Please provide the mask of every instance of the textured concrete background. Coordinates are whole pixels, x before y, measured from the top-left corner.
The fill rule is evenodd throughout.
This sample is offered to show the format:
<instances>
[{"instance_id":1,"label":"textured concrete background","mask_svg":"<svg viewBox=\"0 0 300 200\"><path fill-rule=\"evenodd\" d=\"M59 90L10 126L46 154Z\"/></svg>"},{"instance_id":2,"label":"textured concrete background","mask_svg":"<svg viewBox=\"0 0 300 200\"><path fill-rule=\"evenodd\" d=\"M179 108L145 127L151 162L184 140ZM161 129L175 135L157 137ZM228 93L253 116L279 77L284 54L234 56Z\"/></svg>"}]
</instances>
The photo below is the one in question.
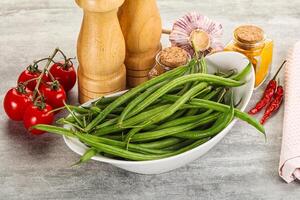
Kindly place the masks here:
<instances>
[{"instance_id":1,"label":"textured concrete background","mask_svg":"<svg viewBox=\"0 0 300 200\"><path fill-rule=\"evenodd\" d=\"M171 172L159 175L139 175L127 172L106 164L93 161L75 168L69 166L80 158L68 149L61 138L53 135L47 135L37 138L28 136L21 124L9 121L0 105L0 199L141 199L200 199L257 199L300 199L299 183L285 184L277 175L281 138L283 109L265 126L269 137L266 144L263 139L253 128L242 122L238 122L229 134L216 147L203 157L186 166ZM72 0L1 0L0 5L0 77L1 83L0 92L2 100L7 89L15 85L18 74L33 60L37 58L48 56L56 46L60 47L70 56L75 56L77 35L80 28L82 13ZM234 0L230 1L216 0L201 1L197 0L158 0L165 28L170 28L173 20L188 11L196 10L224 24L224 42L229 42L234 27L242 23L252 23L262 26L270 37L274 39L276 44L273 71L283 60L289 47L299 38L300 22L300 0L285 1L279 0ZM258 89L252 99L252 106L262 92ZM71 94L71 100L76 101L76 88ZM168 42L165 37L164 43Z\"/></svg>"}]
</instances>

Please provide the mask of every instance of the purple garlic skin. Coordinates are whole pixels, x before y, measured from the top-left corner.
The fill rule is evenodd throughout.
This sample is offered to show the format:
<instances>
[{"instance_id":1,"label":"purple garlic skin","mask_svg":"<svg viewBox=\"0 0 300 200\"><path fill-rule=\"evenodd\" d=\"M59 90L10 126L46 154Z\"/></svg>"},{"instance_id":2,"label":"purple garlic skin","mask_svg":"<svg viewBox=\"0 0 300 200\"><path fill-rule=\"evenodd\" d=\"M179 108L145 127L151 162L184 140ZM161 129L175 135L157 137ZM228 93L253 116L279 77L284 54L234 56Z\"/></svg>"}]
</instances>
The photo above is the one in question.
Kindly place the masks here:
<instances>
[{"instance_id":1,"label":"purple garlic skin","mask_svg":"<svg viewBox=\"0 0 300 200\"><path fill-rule=\"evenodd\" d=\"M207 17L195 12L191 12L175 21L169 39L172 45L173 46L177 46L184 49L192 56L195 54L194 50L192 46L191 38L192 38L194 32L201 31L206 32L209 38L209 45L207 49L200 53L208 54L210 52L222 51L224 49L224 45L222 44L221 39L223 32L223 28L221 24L213 21Z\"/></svg>"}]
</instances>

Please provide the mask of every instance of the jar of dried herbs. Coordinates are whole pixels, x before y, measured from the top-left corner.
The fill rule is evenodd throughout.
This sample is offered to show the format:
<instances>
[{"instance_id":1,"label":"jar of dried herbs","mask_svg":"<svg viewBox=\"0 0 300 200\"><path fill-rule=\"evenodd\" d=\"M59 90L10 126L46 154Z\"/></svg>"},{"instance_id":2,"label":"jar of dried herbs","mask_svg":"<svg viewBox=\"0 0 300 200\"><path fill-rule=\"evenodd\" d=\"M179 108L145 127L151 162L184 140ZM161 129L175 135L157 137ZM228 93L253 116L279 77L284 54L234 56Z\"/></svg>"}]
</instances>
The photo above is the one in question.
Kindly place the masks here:
<instances>
[{"instance_id":1,"label":"jar of dried herbs","mask_svg":"<svg viewBox=\"0 0 300 200\"><path fill-rule=\"evenodd\" d=\"M159 52L156 56L156 63L154 67L150 70L149 75L150 78L157 76L165 72L177 67L187 64L191 57L190 56L184 49L177 47L173 46L175 47L170 47L166 48Z\"/></svg>"}]
</instances>

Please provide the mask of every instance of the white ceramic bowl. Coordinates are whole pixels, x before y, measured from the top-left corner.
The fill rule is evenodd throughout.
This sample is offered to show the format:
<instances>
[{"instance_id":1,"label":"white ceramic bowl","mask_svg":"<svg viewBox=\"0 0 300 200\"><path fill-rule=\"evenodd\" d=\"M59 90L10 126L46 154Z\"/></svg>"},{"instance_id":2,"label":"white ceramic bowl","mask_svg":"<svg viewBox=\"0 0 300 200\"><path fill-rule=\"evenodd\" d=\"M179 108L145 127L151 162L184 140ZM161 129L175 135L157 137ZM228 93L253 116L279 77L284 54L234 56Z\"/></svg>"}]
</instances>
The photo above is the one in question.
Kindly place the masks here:
<instances>
[{"instance_id":1,"label":"white ceramic bowl","mask_svg":"<svg viewBox=\"0 0 300 200\"><path fill-rule=\"evenodd\" d=\"M157 174L170 171L180 167L198 158L207 152L213 147L226 135L236 122L236 118L221 132L213 138L207 142L193 149L178 155L162 159L150 161L130 161L118 160L105 157L100 155L92 158L94 160L102 162L109 163L120 168L133 172L144 174ZM243 55L239 53L233 52L220 52L207 57L207 61L209 68L209 73L213 73L218 69L225 71L234 68L240 71L249 63L248 59ZM246 77L247 83L240 87L234 89L234 93L237 101L239 101L242 97L242 101L239 106L239 107L243 112L246 107L251 97L254 87L254 72L253 67L251 73ZM65 142L69 148L78 154L83 155L87 148L85 145L78 140L73 138L64 137ZM109 96L114 96L122 94L122 92L120 92ZM93 101L91 101L84 105L88 105Z\"/></svg>"}]
</instances>

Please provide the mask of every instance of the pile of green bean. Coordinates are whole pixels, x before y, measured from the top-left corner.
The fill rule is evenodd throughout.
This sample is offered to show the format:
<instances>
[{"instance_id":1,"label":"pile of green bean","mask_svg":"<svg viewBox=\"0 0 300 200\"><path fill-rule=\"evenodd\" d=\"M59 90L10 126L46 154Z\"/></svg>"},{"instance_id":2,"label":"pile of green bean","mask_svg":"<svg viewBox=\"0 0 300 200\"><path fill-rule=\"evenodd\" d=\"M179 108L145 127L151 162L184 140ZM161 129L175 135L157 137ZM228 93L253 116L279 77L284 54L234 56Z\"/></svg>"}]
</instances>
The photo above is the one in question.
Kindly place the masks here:
<instances>
[{"instance_id":1,"label":"pile of green bean","mask_svg":"<svg viewBox=\"0 0 300 200\"><path fill-rule=\"evenodd\" d=\"M57 125L70 125L65 127L45 125L38 125L33 128L61 135L77 138L89 148L81 158L79 163L85 162L95 155L100 154L110 158L138 161L160 159L176 155L194 148L208 141L224 129L236 117L247 122L265 135L264 128L253 118L246 113L239 111L234 104L231 87L238 87L244 84L244 80L251 68L250 64L246 66L242 72L238 73L234 70L212 74L207 74L207 65L203 58L199 60L192 59L188 65L176 68L150 80L134 88L119 96L105 97L96 100L89 106L65 106L70 113L70 115L57 121Z\"/></svg>"}]
</instances>

